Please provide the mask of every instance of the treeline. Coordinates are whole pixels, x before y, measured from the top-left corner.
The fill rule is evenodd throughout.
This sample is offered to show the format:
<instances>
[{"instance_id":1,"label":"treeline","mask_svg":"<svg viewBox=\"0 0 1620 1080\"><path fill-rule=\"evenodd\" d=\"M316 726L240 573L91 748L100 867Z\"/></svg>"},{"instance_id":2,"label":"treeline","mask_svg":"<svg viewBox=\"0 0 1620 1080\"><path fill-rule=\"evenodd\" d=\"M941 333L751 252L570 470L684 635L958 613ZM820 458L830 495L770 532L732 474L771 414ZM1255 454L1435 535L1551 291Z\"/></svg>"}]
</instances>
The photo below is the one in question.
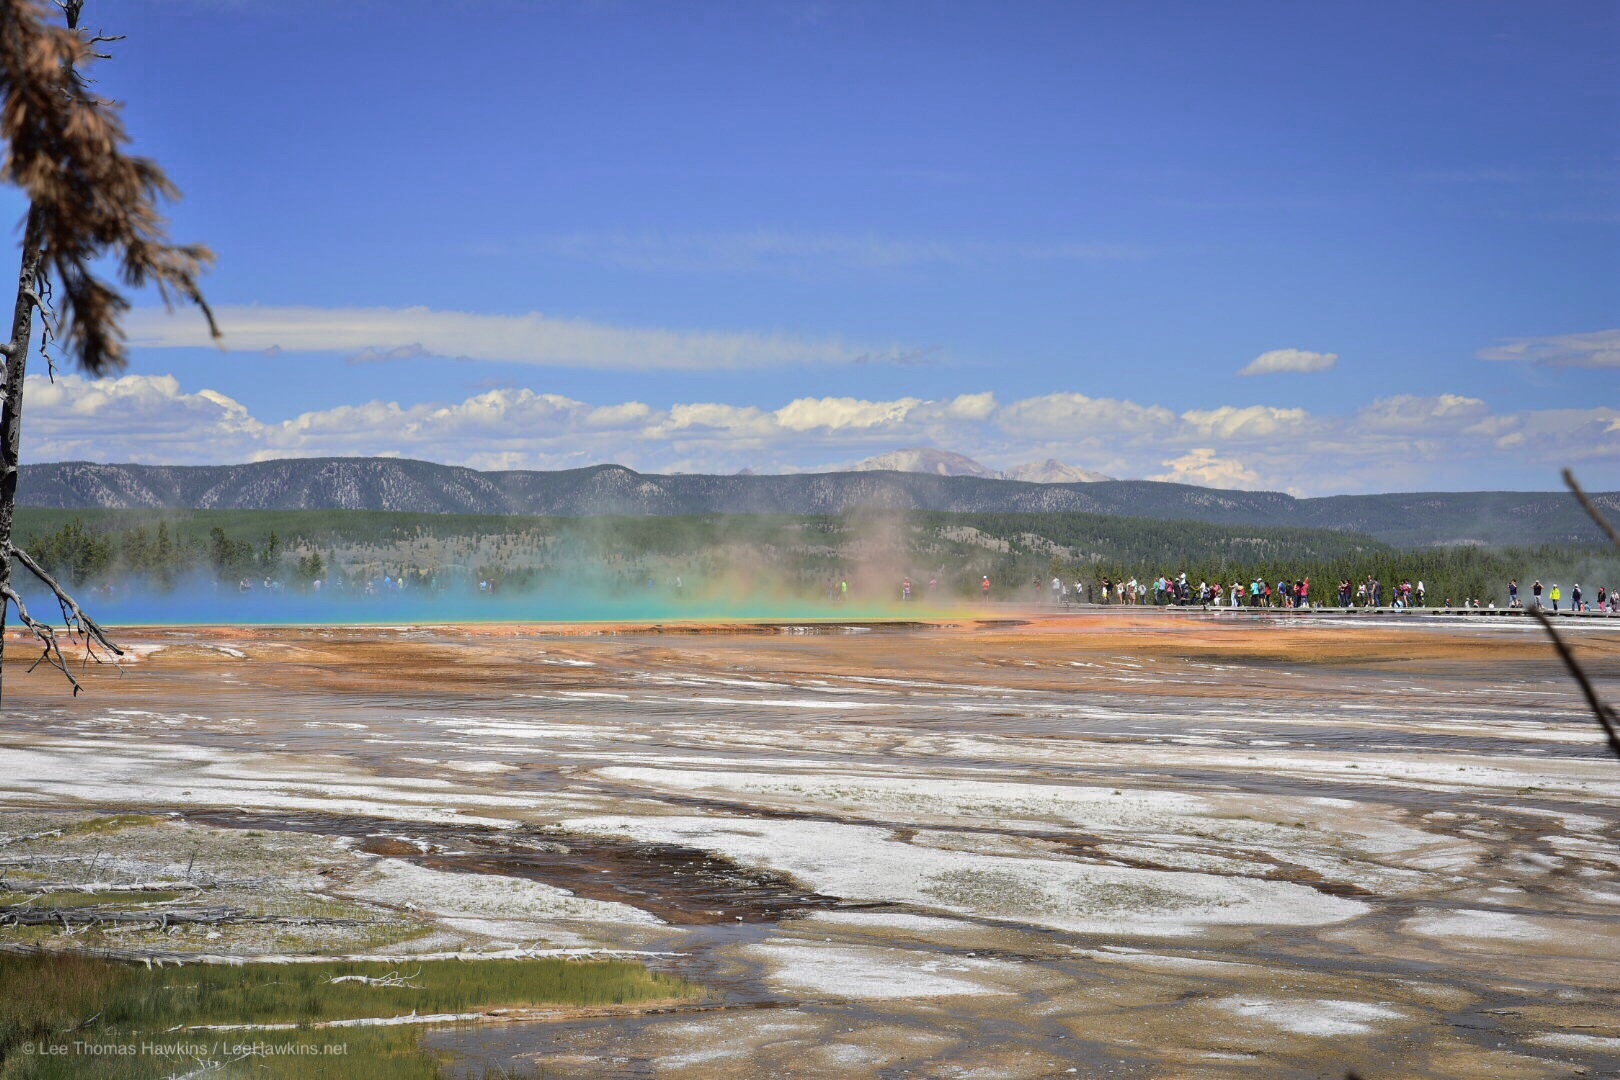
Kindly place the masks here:
<instances>
[{"instance_id":1,"label":"treeline","mask_svg":"<svg viewBox=\"0 0 1620 1080\"><path fill-rule=\"evenodd\" d=\"M1186 573L1191 584L1206 582L1228 586L1258 579L1272 585L1309 576L1313 603L1334 603L1341 580L1350 582L1352 589L1370 576L1381 582L1386 599L1401 581L1423 582L1429 605L1460 605L1469 600L1506 607L1508 581L1517 579L1525 596L1533 579L1561 583L1566 590L1575 582L1585 583L1594 595L1598 586L1620 585L1620 563L1610 550L1547 545L1515 548L1464 547L1368 550L1312 559L1280 555L1260 560L1209 558L1152 563L1146 571L1130 562L1110 562L1106 568L1073 568L1092 583L1106 575L1116 582L1134 577L1147 584L1157 575Z\"/></svg>"},{"instance_id":2,"label":"treeline","mask_svg":"<svg viewBox=\"0 0 1620 1080\"><path fill-rule=\"evenodd\" d=\"M697 515L686 517L547 518L336 511L64 511L20 509L19 531L36 557L73 585L137 584L163 589L204 577L226 583L397 587L543 589L559 582L614 593L670 589L679 578L689 590L723 580L732 588L818 594L846 578L867 597L895 593L909 576L918 590L937 580L939 594L973 596L986 575L1001 598L1043 587L1056 575L1069 585L1186 574L1190 584L1311 579L1313 599L1332 598L1341 579L1356 583L1373 574L1389 589L1403 580L1424 581L1429 601L1505 603L1507 580L1583 583L1590 589L1620 584L1620 562L1610 550L1572 546L1395 548L1360 534L1306 528L1233 526L1075 513L1028 514L854 512L842 515Z\"/></svg>"},{"instance_id":3,"label":"treeline","mask_svg":"<svg viewBox=\"0 0 1620 1080\"><path fill-rule=\"evenodd\" d=\"M222 528L212 527L203 539L176 537L166 521L159 521L154 528L136 527L107 531L95 530L76 518L49 534L30 534L24 546L48 571L74 586L132 579L167 589L184 580L206 574L220 580L269 580L279 583L289 576L298 584L310 584L326 575L325 561L317 551L290 558L278 534L272 529L261 543L228 537Z\"/></svg>"},{"instance_id":4,"label":"treeline","mask_svg":"<svg viewBox=\"0 0 1620 1080\"><path fill-rule=\"evenodd\" d=\"M1620 584L1620 562L1612 548L1557 545L1514 547L1468 546L1396 548L1361 534L1291 527L1257 528L1081 514L946 514L920 516L923 524L947 533L966 526L1007 543L1004 554L977 557L965 584L951 586L967 592L986 574L999 589L1010 585L1044 593L1053 575L1069 585L1083 581L1093 597L1103 579L1150 584L1156 577L1186 575L1190 585L1293 581L1309 576L1315 602L1335 601L1341 579L1354 586L1372 576L1383 584L1386 598L1400 581L1424 582L1429 603L1507 603L1507 582L1517 579L1526 589L1532 580L1586 583L1590 590Z\"/></svg>"}]
</instances>

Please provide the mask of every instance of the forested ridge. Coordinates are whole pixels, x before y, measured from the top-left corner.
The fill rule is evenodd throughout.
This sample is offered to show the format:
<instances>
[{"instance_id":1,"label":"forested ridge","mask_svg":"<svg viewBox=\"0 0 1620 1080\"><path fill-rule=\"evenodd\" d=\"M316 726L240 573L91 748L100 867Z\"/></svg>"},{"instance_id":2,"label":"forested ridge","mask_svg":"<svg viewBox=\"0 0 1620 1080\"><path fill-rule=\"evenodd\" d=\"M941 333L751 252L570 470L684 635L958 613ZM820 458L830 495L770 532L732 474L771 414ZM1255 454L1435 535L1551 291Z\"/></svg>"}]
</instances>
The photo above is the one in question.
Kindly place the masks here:
<instances>
[{"instance_id":1,"label":"forested ridge","mask_svg":"<svg viewBox=\"0 0 1620 1080\"><path fill-rule=\"evenodd\" d=\"M1322 528L1364 533L1398 545L1596 543L1600 534L1566 492L1443 492L1374 494L1300 498L1278 492L1214 489L1174 483L1133 480L1062 483L1036 483L987 477L877 471L757 475L651 474L609 464L559 471L490 471L393 458L321 458L210 466L173 466L68 462L25 465L18 488L20 505L66 509L363 510L464 515L683 516L706 514L843 514L863 508L976 514L1079 513L1258 527ZM1593 494L1601 507L1620 513L1620 492Z\"/></svg>"}]
</instances>

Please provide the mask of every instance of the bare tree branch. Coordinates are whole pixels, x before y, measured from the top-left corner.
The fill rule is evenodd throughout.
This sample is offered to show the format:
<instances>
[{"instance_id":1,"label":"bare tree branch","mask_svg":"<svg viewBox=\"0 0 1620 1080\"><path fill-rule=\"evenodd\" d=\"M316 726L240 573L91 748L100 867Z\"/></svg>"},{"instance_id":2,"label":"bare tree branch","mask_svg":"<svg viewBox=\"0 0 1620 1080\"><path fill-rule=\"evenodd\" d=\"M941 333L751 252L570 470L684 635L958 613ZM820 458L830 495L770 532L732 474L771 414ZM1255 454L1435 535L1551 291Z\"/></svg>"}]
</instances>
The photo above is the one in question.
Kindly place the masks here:
<instances>
[{"instance_id":1,"label":"bare tree branch","mask_svg":"<svg viewBox=\"0 0 1620 1080\"><path fill-rule=\"evenodd\" d=\"M1605 733L1608 745L1616 757L1620 759L1620 716L1600 698L1594 686L1570 647L1556 629L1551 618L1537 605L1527 609L1545 630L1569 673L1580 687L1592 712ZM1562 472L1563 479L1589 516L1616 546L1620 549L1620 532L1611 524L1581 487L1570 469L1566 468Z\"/></svg>"},{"instance_id":2,"label":"bare tree branch","mask_svg":"<svg viewBox=\"0 0 1620 1080\"><path fill-rule=\"evenodd\" d=\"M1581 487L1570 469L1566 468L1562 471L1564 481L1586 512L1616 547L1620 549L1620 531L1606 519L1593 501Z\"/></svg>"},{"instance_id":3,"label":"bare tree branch","mask_svg":"<svg viewBox=\"0 0 1620 1080\"><path fill-rule=\"evenodd\" d=\"M116 655L122 656L123 652L106 634L103 628L93 619L84 613L72 596L25 550L12 545L9 549L11 556L27 569L49 589L62 606L69 626L94 639Z\"/></svg>"},{"instance_id":4,"label":"bare tree branch","mask_svg":"<svg viewBox=\"0 0 1620 1080\"><path fill-rule=\"evenodd\" d=\"M1571 677L1575 679L1582 690L1593 713L1604 730L1610 750L1620 758L1620 717L1599 697L1595 688L1576 658L1572 650L1555 628L1551 618L1538 607L1529 607L1528 611L1542 626L1547 633Z\"/></svg>"},{"instance_id":5,"label":"bare tree branch","mask_svg":"<svg viewBox=\"0 0 1620 1080\"><path fill-rule=\"evenodd\" d=\"M8 601L16 608L20 621L39 638L43 645L43 653L27 671L31 672L43 662L61 671L72 686L75 697L83 689L68 667L59 645L55 629L51 626L32 618L21 596L9 585L2 585L0 589L0 604Z\"/></svg>"}]
</instances>

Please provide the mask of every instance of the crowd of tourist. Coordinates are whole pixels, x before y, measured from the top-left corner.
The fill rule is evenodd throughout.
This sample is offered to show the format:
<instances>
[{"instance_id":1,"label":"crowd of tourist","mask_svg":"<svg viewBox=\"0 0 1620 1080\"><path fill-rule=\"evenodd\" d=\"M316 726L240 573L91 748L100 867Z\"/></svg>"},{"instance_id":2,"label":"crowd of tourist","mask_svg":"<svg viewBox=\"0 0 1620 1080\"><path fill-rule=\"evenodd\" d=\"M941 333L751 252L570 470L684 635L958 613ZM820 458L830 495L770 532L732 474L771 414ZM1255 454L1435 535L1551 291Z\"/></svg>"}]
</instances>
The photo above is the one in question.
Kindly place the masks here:
<instances>
[{"instance_id":1,"label":"crowd of tourist","mask_svg":"<svg viewBox=\"0 0 1620 1080\"><path fill-rule=\"evenodd\" d=\"M1037 595L1045 592L1050 603L1065 606L1075 604L1257 608L1308 608L1312 607L1414 609L1496 609L1496 600L1469 596L1431 598L1423 580L1403 579L1389 586L1371 574L1359 582L1341 578L1333 592L1313 598L1311 577L1271 581L1258 577L1248 581L1190 583L1185 573L1172 576L1163 574L1150 581L1102 577L1094 582L1078 579L1067 581L1055 575L1047 586L1035 577L1030 586ZM1567 600L1557 582L1548 587L1536 579L1530 588L1530 606L1562 611L1620 614L1620 591L1602 585L1590 596L1578 583L1571 588ZM1508 608L1522 608L1517 579L1507 583ZM982 583L982 596L990 598L989 580Z\"/></svg>"},{"instance_id":2,"label":"crowd of tourist","mask_svg":"<svg viewBox=\"0 0 1620 1080\"><path fill-rule=\"evenodd\" d=\"M1570 592L1566 606L1563 592L1559 584L1555 582L1548 588L1538 579L1531 584L1531 607L1542 608L1549 603L1554 613L1563 610L1582 612L1620 613L1620 592L1611 587L1599 586L1594 597L1589 599L1579 583L1574 584ZM1509 582L1510 607L1523 607L1520 600L1518 584L1516 580Z\"/></svg>"}]
</instances>

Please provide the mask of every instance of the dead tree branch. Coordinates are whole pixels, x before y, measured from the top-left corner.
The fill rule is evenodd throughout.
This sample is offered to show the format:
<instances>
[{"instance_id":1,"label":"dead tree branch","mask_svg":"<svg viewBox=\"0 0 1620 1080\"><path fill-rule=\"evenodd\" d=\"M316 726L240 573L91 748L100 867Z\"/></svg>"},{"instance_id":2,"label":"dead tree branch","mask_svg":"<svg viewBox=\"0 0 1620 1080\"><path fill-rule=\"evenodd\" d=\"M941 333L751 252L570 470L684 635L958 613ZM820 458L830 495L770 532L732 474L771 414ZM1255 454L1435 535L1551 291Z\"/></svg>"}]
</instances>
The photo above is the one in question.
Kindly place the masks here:
<instances>
[{"instance_id":1,"label":"dead tree branch","mask_svg":"<svg viewBox=\"0 0 1620 1080\"><path fill-rule=\"evenodd\" d=\"M95 649L98 643L115 656L123 656L123 650L114 643L100 624L84 612L74 598L28 552L9 544L0 547L0 557L15 561L27 569L48 588L58 603L69 639L80 642L83 646L85 663L118 663L106 659ZM30 673L42 662L60 671L70 684L76 697L83 687L69 669L56 628L31 616L21 595L9 584L0 585L0 604L9 603L15 606L20 620L42 643L43 649L40 657L27 669Z\"/></svg>"},{"instance_id":2,"label":"dead tree branch","mask_svg":"<svg viewBox=\"0 0 1620 1080\"><path fill-rule=\"evenodd\" d=\"M1549 616L1537 607L1530 607L1529 611L1545 630L1569 673L1580 687L1594 715L1604 730L1609 747L1616 757L1620 759L1620 717L1599 697L1595 688L1568 644L1558 632Z\"/></svg>"},{"instance_id":3,"label":"dead tree branch","mask_svg":"<svg viewBox=\"0 0 1620 1080\"><path fill-rule=\"evenodd\" d=\"M72 687L75 697L83 689L69 669L58 642L55 628L32 618L21 596L9 585L0 586L0 603L8 602L16 608L19 619L43 644L42 655L27 669L31 673L41 662L57 669L67 678Z\"/></svg>"},{"instance_id":4,"label":"dead tree branch","mask_svg":"<svg viewBox=\"0 0 1620 1080\"><path fill-rule=\"evenodd\" d=\"M1567 468L1562 471L1564 481L1589 516L1616 547L1620 549L1620 530L1607 520L1590 497L1579 484L1571 470Z\"/></svg>"},{"instance_id":5,"label":"dead tree branch","mask_svg":"<svg viewBox=\"0 0 1620 1080\"><path fill-rule=\"evenodd\" d=\"M51 26L37 0L0 0L0 136L8 146L4 177L27 194L43 260L40 267L59 288L58 336L81 367L95 375L123 367L127 354L120 321L129 304L119 290L96 275L95 266L104 255L114 255L119 276L127 287L155 285L166 304L180 299L199 307L216 339L220 334L197 280L214 256L206 247L170 243L160 203L178 196L175 185L154 161L127 153L130 140L116 103L105 102L88 92L86 70L98 57L95 45L117 39L114 35L79 30L82 0L59 3L67 25Z\"/></svg>"},{"instance_id":6,"label":"dead tree branch","mask_svg":"<svg viewBox=\"0 0 1620 1080\"><path fill-rule=\"evenodd\" d=\"M354 974L330 977L326 980L327 984L336 984L352 982L380 988L398 988L421 989L422 985L414 981L421 975L420 965L415 972L404 974L397 969L392 970L381 976L369 976Z\"/></svg>"},{"instance_id":7,"label":"dead tree branch","mask_svg":"<svg viewBox=\"0 0 1620 1080\"><path fill-rule=\"evenodd\" d=\"M59 925L65 927L114 926L158 930L181 926L259 925L295 927L368 925L365 919L255 914L228 907L155 910L149 909L121 910L104 907L54 908L22 904L0 907L0 926L20 927L24 926Z\"/></svg>"},{"instance_id":8,"label":"dead tree branch","mask_svg":"<svg viewBox=\"0 0 1620 1080\"><path fill-rule=\"evenodd\" d=\"M1580 687L1594 716L1604 731L1609 749L1620 759L1620 716L1604 702L1570 646L1558 632L1551 618L1537 605L1527 609L1547 633L1565 668ZM1570 469L1566 468L1562 473L1564 481L1586 512L1616 547L1620 549L1620 534L1581 487Z\"/></svg>"},{"instance_id":9,"label":"dead tree branch","mask_svg":"<svg viewBox=\"0 0 1620 1080\"><path fill-rule=\"evenodd\" d=\"M64 618L71 632L81 635L86 639L87 659L94 656L90 643L92 639L119 657L124 653L107 635L102 626L85 613L71 595L25 550L12 545L9 549L11 557L27 569L51 591L63 609Z\"/></svg>"}]
</instances>

